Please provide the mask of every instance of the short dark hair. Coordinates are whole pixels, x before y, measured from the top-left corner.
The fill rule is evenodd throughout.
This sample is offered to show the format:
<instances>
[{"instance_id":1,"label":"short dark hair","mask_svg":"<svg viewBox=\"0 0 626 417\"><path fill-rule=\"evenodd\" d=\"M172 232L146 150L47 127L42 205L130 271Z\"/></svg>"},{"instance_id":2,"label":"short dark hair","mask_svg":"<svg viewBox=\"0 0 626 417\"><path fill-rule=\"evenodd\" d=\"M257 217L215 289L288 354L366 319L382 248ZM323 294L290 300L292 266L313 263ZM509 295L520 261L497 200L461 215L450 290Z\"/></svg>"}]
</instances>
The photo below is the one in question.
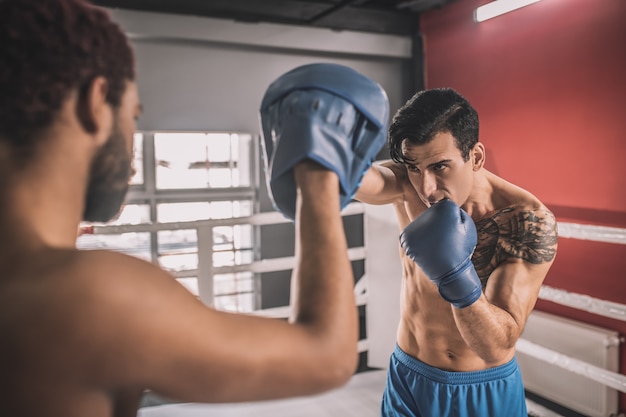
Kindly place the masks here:
<instances>
[{"instance_id":1,"label":"short dark hair","mask_svg":"<svg viewBox=\"0 0 626 417\"><path fill-rule=\"evenodd\" d=\"M37 139L38 133L51 126L56 115L65 101L73 91L78 91L79 97L84 97L92 81L100 75L108 81L107 101L115 108L119 107L127 82L135 79L134 59L131 47L125 34L104 9L89 4L82 0L0 0L0 97L0 141L8 142L12 147L31 147Z\"/></svg>"},{"instance_id":2,"label":"short dark hair","mask_svg":"<svg viewBox=\"0 0 626 417\"><path fill-rule=\"evenodd\" d=\"M437 89L423 90L417 93L402 106L393 117L388 134L388 145L391 158L394 162L404 163L408 162L402 153L402 144L405 140L413 145L421 145L430 142L436 134L446 132L452 134L465 161L469 160L469 152L478 141L479 127L478 115L476 111L465 98L451 88L439 88Z\"/></svg>"}]
</instances>

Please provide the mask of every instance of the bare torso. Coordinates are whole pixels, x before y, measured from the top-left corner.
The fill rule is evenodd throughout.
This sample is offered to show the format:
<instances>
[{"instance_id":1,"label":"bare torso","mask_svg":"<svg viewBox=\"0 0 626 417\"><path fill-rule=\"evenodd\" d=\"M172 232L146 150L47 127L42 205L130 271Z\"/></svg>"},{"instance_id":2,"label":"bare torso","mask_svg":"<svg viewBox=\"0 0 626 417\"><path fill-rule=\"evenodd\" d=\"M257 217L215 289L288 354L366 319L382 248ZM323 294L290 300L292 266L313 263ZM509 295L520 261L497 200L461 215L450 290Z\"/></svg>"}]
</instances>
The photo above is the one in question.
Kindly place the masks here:
<instances>
[{"instance_id":1,"label":"bare torso","mask_svg":"<svg viewBox=\"0 0 626 417\"><path fill-rule=\"evenodd\" d=\"M439 295L437 287L424 274L414 262L401 251L403 274L401 289L401 317L397 335L397 342L401 349L431 366L450 371L470 371L483 369L505 363L514 357L514 348L510 349L499 363L487 363L468 346L457 328L452 306ZM477 225L478 243L472 258L484 290L492 273L498 266L510 261L522 259L533 264L549 261L554 257L554 251L547 250L542 235L543 219L551 215L541 203L530 194L492 175L494 209L485 213L474 213L472 217ZM410 190L405 195L405 202L394 205L402 229L426 209L419 199Z\"/></svg>"}]
</instances>

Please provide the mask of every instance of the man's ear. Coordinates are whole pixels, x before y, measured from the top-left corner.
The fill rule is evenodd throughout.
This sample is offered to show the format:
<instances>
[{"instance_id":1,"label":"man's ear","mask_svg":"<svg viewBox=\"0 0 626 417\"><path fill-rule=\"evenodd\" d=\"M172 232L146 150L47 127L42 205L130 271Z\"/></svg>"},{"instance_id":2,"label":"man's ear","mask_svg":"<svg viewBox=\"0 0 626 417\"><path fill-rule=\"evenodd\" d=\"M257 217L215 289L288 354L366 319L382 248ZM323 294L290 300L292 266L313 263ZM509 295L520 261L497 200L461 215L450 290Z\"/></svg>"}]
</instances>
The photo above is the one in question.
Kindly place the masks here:
<instances>
[{"instance_id":1,"label":"man's ear","mask_svg":"<svg viewBox=\"0 0 626 417\"><path fill-rule=\"evenodd\" d=\"M107 100L108 88L108 82L104 77L98 76L85 85L79 92L76 111L79 120L85 131L97 138L97 143L104 143L109 136L111 130L112 120L112 109L110 104Z\"/></svg>"},{"instance_id":2,"label":"man's ear","mask_svg":"<svg viewBox=\"0 0 626 417\"><path fill-rule=\"evenodd\" d=\"M470 158L472 162L473 168L474 171L478 171L481 167L482 168L485 162L486 155L484 146L481 142L477 142L474 146L470 152Z\"/></svg>"}]
</instances>

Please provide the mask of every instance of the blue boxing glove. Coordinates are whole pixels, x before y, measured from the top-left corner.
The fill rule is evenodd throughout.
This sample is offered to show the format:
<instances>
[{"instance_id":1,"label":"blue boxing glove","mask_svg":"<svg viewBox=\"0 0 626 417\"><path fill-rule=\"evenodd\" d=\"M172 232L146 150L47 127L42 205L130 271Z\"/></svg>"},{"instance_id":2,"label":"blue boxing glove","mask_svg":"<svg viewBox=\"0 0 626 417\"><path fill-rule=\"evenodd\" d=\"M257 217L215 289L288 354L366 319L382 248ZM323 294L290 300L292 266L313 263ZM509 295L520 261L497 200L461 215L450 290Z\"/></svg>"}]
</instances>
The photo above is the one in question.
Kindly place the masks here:
<instances>
[{"instance_id":1,"label":"blue boxing glove","mask_svg":"<svg viewBox=\"0 0 626 417\"><path fill-rule=\"evenodd\" d=\"M469 215L452 201L447 199L437 202L405 228L400 236L400 242L407 255L421 268L428 278L437 285L441 296L457 308L463 308L472 304L480 298L482 291L481 282L471 261L471 257L477 243L477 234L475 224Z\"/></svg>"},{"instance_id":2,"label":"blue boxing glove","mask_svg":"<svg viewBox=\"0 0 626 417\"><path fill-rule=\"evenodd\" d=\"M296 207L296 187L293 171L294 166L303 160L310 159L338 174L340 186L340 204L342 209L351 201L359 186L365 172L385 143L389 111L388 99L382 87L370 79L350 68L335 64L318 63L298 67L281 76L268 87L261 104L260 113L263 137L262 144L267 187L274 207L286 217L294 220Z\"/></svg>"}]
</instances>

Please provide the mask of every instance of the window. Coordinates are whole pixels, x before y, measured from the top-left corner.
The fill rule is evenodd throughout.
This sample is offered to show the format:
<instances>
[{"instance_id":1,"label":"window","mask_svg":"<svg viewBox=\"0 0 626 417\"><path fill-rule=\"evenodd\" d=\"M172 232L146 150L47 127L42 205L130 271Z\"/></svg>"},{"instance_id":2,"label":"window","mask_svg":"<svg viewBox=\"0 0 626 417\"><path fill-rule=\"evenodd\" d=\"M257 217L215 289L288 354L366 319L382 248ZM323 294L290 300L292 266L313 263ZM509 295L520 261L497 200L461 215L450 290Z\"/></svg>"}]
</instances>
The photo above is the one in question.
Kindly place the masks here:
<instances>
[{"instance_id":1,"label":"window","mask_svg":"<svg viewBox=\"0 0 626 417\"><path fill-rule=\"evenodd\" d=\"M201 296L203 276L199 276L199 257L204 253L211 253L213 267L233 267L250 263L254 260L255 228L249 225L215 225L212 229L212 248L198 248L198 223L207 220L215 220L251 216L255 210L255 174L256 167L252 135L233 133L142 132L134 135L134 166L136 173L131 180L131 188L119 217L109 224L128 227L128 231L109 233L103 228L103 233L80 236L77 245L84 250L100 248L119 251L156 263L176 276L179 282L196 296ZM255 277L253 273L233 272L213 275L212 302L217 309L240 312L251 312L257 308L258 290ZM133 231L133 225L153 224L160 224L157 228L147 231Z\"/></svg>"},{"instance_id":2,"label":"window","mask_svg":"<svg viewBox=\"0 0 626 417\"><path fill-rule=\"evenodd\" d=\"M250 186L251 177L249 159L250 136L224 133L216 133L212 134L198 133L183 134L177 133L155 133L154 138L155 156L157 165L156 174L156 189L203 188L221 188ZM240 159L242 152L245 157Z\"/></svg>"}]
</instances>

